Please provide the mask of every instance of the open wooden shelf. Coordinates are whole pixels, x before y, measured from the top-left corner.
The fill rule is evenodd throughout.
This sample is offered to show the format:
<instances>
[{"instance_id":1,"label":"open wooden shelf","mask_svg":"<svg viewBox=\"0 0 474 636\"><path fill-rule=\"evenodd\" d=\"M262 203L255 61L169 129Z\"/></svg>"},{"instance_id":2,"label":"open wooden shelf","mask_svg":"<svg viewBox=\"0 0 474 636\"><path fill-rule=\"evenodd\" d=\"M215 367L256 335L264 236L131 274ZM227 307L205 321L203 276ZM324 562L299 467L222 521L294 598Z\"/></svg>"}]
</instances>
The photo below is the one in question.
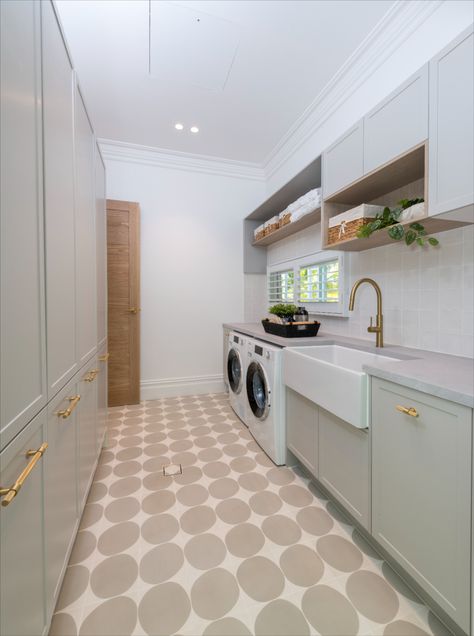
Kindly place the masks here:
<instances>
[{"instance_id":1,"label":"open wooden shelf","mask_svg":"<svg viewBox=\"0 0 474 636\"><path fill-rule=\"evenodd\" d=\"M253 241L252 245L256 247L265 247L308 227L320 222L321 218L321 208L319 207L312 212L305 215L296 221L288 224L282 227L261 239Z\"/></svg>"}]
</instances>

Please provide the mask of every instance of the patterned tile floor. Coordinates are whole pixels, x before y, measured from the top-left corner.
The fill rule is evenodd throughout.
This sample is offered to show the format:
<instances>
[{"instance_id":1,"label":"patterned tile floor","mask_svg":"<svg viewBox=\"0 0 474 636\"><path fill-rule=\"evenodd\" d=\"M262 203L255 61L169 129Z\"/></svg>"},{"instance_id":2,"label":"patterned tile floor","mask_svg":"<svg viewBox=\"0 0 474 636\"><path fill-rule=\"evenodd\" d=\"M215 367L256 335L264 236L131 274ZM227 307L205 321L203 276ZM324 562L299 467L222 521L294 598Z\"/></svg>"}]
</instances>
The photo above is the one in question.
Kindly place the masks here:
<instances>
[{"instance_id":1,"label":"patterned tile floor","mask_svg":"<svg viewBox=\"0 0 474 636\"><path fill-rule=\"evenodd\" d=\"M447 634L446 629L380 558L330 502L297 470L275 467L229 408L226 394L156 400L109 411L108 449L103 450L53 619L50 636L192 635L235 636L254 634L260 636L349 635L418 636ZM183 475L163 477L161 465L171 463L183 465Z\"/></svg>"}]
</instances>

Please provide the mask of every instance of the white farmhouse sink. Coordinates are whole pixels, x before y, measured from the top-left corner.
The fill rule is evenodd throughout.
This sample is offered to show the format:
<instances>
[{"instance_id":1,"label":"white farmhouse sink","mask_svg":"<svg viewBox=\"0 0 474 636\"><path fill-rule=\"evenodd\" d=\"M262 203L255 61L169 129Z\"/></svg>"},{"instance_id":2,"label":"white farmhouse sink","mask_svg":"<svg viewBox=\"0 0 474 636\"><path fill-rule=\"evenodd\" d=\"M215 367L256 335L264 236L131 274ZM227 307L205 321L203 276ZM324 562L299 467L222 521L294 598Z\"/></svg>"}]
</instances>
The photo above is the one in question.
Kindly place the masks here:
<instances>
[{"instance_id":1,"label":"white farmhouse sink","mask_svg":"<svg viewBox=\"0 0 474 636\"><path fill-rule=\"evenodd\" d=\"M358 428L367 428L369 423L369 387L368 376L362 369L363 365L381 362L399 361L400 359L336 345L322 345L305 347L286 347L283 353L283 381L289 387L318 405Z\"/></svg>"}]
</instances>

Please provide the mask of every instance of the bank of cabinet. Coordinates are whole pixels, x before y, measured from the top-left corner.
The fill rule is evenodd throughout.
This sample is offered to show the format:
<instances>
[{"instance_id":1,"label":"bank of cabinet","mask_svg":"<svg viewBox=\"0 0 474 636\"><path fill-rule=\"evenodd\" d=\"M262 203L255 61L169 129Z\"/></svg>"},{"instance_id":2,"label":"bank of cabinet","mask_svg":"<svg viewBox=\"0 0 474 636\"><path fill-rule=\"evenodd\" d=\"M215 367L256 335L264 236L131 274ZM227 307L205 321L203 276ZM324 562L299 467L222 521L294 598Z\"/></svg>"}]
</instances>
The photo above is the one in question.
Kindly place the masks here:
<instances>
[{"instance_id":1,"label":"bank of cabinet","mask_svg":"<svg viewBox=\"0 0 474 636\"><path fill-rule=\"evenodd\" d=\"M43 455L26 455L31 451L40 450L46 439L46 409L43 409L0 454L0 488L10 488L31 461L34 465L18 493L7 506L0 506L0 634L7 636L41 636L45 631L47 623L44 604L44 580L45 564L44 557L43 494L44 464L49 448ZM5 504L5 496L1 500Z\"/></svg>"},{"instance_id":2,"label":"bank of cabinet","mask_svg":"<svg viewBox=\"0 0 474 636\"><path fill-rule=\"evenodd\" d=\"M373 536L465 632L470 634L470 573L472 409L379 379L372 379L372 430L373 518ZM412 410L407 413L401 412L398 407Z\"/></svg>"},{"instance_id":3,"label":"bank of cabinet","mask_svg":"<svg viewBox=\"0 0 474 636\"><path fill-rule=\"evenodd\" d=\"M98 382L97 377L99 373L97 357L94 357L91 362L82 369L78 376L77 390L81 397L81 407L77 412L77 434L78 476L78 501L81 512L84 507L93 474L93 470L98 456L97 429L97 409L98 401L97 386Z\"/></svg>"},{"instance_id":4,"label":"bank of cabinet","mask_svg":"<svg viewBox=\"0 0 474 636\"><path fill-rule=\"evenodd\" d=\"M429 165L429 214L437 214L474 204L474 102L474 36L472 27L461 35L430 61L430 110Z\"/></svg>"},{"instance_id":5,"label":"bank of cabinet","mask_svg":"<svg viewBox=\"0 0 474 636\"><path fill-rule=\"evenodd\" d=\"M101 346L106 339L107 331L107 256L106 215L106 193L105 168L100 151L97 145L95 147L95 190L96 212L96 248L97 252L96 257L97 281L97 341Z\"/></svg>"},{"instance_id":6,"label":"bank of cabinet","mask_svg":"<svg viewBox=\"0 0 474 636\"><path fill-rule=\"evenodd\" d=\"M303 396L288 388L286 388L286 395L287 423L287 447L295 456L314 476L318 477L318 406Z\"/></svg>"},{"instance_id":7,"label":"bank of cabinet","mask_svg":"<svg viewBox=\"0 0 474 636\"><path fill-rule=\"evenodd\" d=\"M46 246L47 309L48 365L48 389L50 398L75 374L79 367L76 352L76 303L75 284L76 270L74 188L74 138L73 115L74 74L51 3L42 3L43 90L44 132L44 163Z\"/></svg>"},{"instance_id":8,"label":"bank of cabinet","mask_svg":"<svg viewBox=\"0 0 474 636\"><path fill-rule=\"evenodd\" d=\"M97 454L99 453L103 443L106 429L108 410L108 363L109 355L107 349L107 341L105 341L98 351L97 366L98 371L97 380Z\"/></svg>"},{"instance_id":9,"label":"bank of cabinet","mask_svg":"<svg viewBox=\"0 0 474 636\"><path fill-rule=\"evenodd\" d=\"M370 472L369 449L369 436L367 430L357 428L342 420L336 416L319 407L319 480L364 528L370 530Z\"/></svg>"},{"instance_id":10,"label":"bank of cabinet","mask_svg":"<svg viewBox=\"0 0 474 636\"><path fill-rule=\"evenodd\" d=\"M76 260L76 300L77 304L76 319L77 357L80 365L84 364L97 350L97 327L96 266L97 251L96 244L96 204L94 176L95 172L94 160L95 148L94 136L80 91L76 84L74 105L75 113L74 119L75 141L75 238Z\"/></svg>"},{"instance_id":11,"label":"bank of cabinet","mask_svg":"<svg viewBox=\"0 0 474 636\"><path fill-rule=\"evenodd\" d=\"M386 163L415 146L421 143L428 138L428 65L425 65L364 117L364 143L364 175Z\"/></svg>"},{"instance_id":12,"label":"bank of cabinet","mask_svg":"<svg viewBox=\"0 0 474 636\"><path fill-rule=\"evenodd\" d=\"M323 156L323 173L322 188L324 198L327 198L350 183L358 179L363 176L364 172L363 139L363 119L351 128L340 138L324 151Z\"/></svg>"},{"instance_id":13,"label":"bank of cabinet","mask_svg":"<svg viewBox=\"0 0 474 636\"><path fill-rule=\"evenodd\" d=\"M0 189L1 223L0 320L1 324L0 423L0 448L23 428L46 403L45 326L43 224L42 150L40 42L40 5L33 0L15 1L0 2L1 47L0 56L1 130Z\"/></svg>"}]
</instances>

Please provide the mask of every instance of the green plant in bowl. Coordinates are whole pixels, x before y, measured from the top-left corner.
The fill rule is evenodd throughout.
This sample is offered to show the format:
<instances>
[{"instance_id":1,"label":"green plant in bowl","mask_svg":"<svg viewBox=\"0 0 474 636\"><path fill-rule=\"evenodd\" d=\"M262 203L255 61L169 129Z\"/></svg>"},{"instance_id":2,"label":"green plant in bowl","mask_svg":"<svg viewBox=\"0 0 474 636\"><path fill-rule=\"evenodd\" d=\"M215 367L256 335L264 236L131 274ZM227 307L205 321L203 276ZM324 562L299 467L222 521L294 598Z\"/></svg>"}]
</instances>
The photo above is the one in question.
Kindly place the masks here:
<instances>
[{"instance_id":1,"label":"green plant in bowl","mask_svg":"<svg viewBox=\"0 0 474 636\"><path fill-rule=\"evenodd\" d=\"M277 316L285 320L292 320L294 315L297 310L297 306L293 304L288 304L280 303L273 306L269 308L269 313Z\"/></svg>"}]
</instances>

